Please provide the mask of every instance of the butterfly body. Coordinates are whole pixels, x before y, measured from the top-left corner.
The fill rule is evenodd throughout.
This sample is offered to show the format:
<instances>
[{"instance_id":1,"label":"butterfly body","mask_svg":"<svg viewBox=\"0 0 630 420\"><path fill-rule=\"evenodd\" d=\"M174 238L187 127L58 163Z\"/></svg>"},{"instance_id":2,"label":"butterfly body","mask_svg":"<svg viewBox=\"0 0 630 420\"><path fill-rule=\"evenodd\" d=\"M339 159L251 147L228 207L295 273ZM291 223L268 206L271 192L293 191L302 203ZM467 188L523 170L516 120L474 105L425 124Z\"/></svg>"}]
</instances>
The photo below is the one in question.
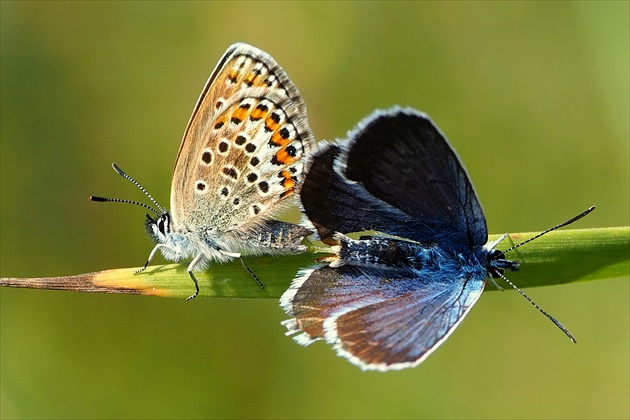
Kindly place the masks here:
<instances>
[{"instance_id":1,"label":"butterfly body","mask_svg":"<svg viewBox=\"0 0 630 420\"><path fill-rule=\"evenodd\" d=\"M379 236L363 236L358 240L354 240L341 234L337 234L333 236L340 244L332 248L338 256L329 264L333 267L344 265L350 265L380 268L386 270L397 270L405 272L429 272L433 270L437 272L446 269L450 272L457 272L459 267L466 269L477 266L482 267L482 275L485 276L487 270L483 269L488 259L488 252L483 246L472 252L461 253L454 250L445 249L435 244L422 244L402 239Z\"/></svg>"},{"instance_id":2,"label":"butterfly body","mask_svg":"<svg viewBox=\"0 0 630 420\"><path fill-rule=\"evenodd\" d=\"M288 199L298 192L303 180L303 165L301 158L310 148L313 136L306 118L306 107L298 91L286 74L268 54L246 44L236 44L229 47L210 77L196 105L184 135L175 165L171 189L171 214L164 213L156 220L148 218L147 229L157 244L151 256L159 249L166 259L177 261L192 258L188 271L204 269L210 261L224 262L242 255L277 254L302 252L306 249L300 242L311 231L298 225L268 219L269 215L277 212Z\"/></svg>"},{"instance_id":3,"label":"butterfly body","mask_svg":"<svg viewBox=\"0 0 630 420\"><path fill-rule=\"evenodd\" d=\"M320 339L332 344L337 353L363 369L384 371L416 366L428 357L457 327L481 295L488 278L502 276L503 270L518 270L518 263L506 259L502 252L494 249L499 241L489 242L484 214L465 169L441 132L426 115L410 109L394 109L376 112L361 122L349 135L349 141L324 144L313 154L301 195L303 210L323 241L330 245L335 255L327 260L330 264L302 270L282 297L280 304L291 318L283 322L289 335L304 346ZM345 233L375 231L374 235L351 239Z\"/></svg>"},{"instance_id":4,"label":"butterfly body","mask_svg":"<svg viewBox=\"0 0 630 420\"><path fill-rule=\"evenodd\" d=\"M147 215L146 229L156 244L148 259L145 268L159 250L166 259L176 261L192 258L188 271L198 291L198 286L193 271L203 269L212 261L223 262L246 255L298 253L306 250L301 241L311 232L307 228L270 218L296 197L304 179L302 158L310 149L313 138L306 115L306 105L294 84L270 55L250 45L238 43L229 47L211 74L196 104L184 134L175 163L171 187L170 212L165 210L131 178L115 166L115 170L138 185L160 210L155 219ZM97 198L96 201L125 201Z\"/></svg>"},{"instance_id":5,"label":"butterfly body","mask_svg":"<svg viewBox=\"0 0 630 420\"><path fill-rule=\"evenodd\" d=\"M303 252L306 247L300 243L311 231L304 227L281 221L269 220L258 226L256 230L217 234L212 229L197 231L192 231L184 229L174 229L168 226L170 219L170 214L164 213L157 219L148 218L146 225L147 231L153 240L158 243L154 251L159 249L165 259L176 262L188 259L197 259L194 268L198 270L205 269L210 262L227 262L242 255L260 255L264 254L279 255ZM237 253L229 251L234 249L242 250ZM243 246L244 242L247 246Z\"/></svg>"}]
</instances>

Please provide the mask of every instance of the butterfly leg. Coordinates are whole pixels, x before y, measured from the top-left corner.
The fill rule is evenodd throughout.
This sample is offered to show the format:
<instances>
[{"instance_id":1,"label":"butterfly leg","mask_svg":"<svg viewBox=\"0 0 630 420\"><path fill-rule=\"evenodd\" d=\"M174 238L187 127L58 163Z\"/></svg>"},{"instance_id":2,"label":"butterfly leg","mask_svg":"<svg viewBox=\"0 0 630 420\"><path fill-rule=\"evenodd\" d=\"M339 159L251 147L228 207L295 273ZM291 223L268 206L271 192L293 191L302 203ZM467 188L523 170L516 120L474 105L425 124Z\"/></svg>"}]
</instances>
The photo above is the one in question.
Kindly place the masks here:
<instances>
[{"instance_id":1,"label":"butterfly leg","mask_svg":"<svg viewBox=\"0 0 630 420\"><path fill-rule=\"evenodd\" d=\"M154 257L157 251L162 248L168 249L169 248L165 245L161 244L157 244L153 249L143 267L135 271L134 274L137 274L145 270Z\"/></svg>"},{"instance_id":2,"label":"butterfly leg","mask_svg":"<svg viewBox=\"0 0 630 420\"><path fill-rule=\"evenodd\" d=\"M264 285L262 283L256 275L245 263L240 253L236 253L223 250L219 250L221 253L229 257L234 258L239 258L241 262L243 267L257 283L262 289L264 289Z\"/></svg>"},{"instance_id":3,"label":"butterfly leg","mask_svg":"<svg viewBox=\"0 0 630 420\"><path fill-rule=\"evenodd\" d=\"M241 261L243 267L257 283L260 287L262 289L264 289L264 285L262 283L256 275L245 263L242 257L240 257L240 261Z\"/></svg>"},{"instance_id":4,"label":"butterfly leg","mask_svg":"<svg viewBox=\"0 0 630 420\"><path fill-rule=\"evenodd\" d=\"M198 281L194 275L193 271L196 265L202 260L203 256L203 254L199 254L193 259L189 265L187 270L189 275L194 283L196 289L195 293L187 298L186 297L186 301L190 300L196 297L199 293Z\"/></svg>"}]
</instances>

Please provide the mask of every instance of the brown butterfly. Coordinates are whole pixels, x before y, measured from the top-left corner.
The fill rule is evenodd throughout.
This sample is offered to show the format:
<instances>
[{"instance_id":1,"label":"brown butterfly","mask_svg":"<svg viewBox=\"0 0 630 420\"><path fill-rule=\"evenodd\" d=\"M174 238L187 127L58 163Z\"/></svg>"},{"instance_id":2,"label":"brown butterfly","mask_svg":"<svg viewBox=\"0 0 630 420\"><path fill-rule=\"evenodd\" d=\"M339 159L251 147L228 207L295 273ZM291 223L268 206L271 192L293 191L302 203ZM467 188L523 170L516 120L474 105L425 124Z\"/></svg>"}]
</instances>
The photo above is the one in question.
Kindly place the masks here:
<instances>
[{"instance_id":1,"label":"brown butterfly","mask_svg":"<svg viewBox=\"0 0 630 420\"><path fill-rule=\"evenodd\" d=\"M169 260L192 259L187 269L197 289L188 299L194 298L200 292L193 271L203 269L212 261L226 261L246 255L296 253L304 251L303 238L310 233L308 229L290 223L274 220L269 217L299 191L304 179L304 165L301 159L310 149L314 139L307 120L305 104L297 88L282 69L270 55L250 45L238 43L229 47L214 69L199 98L186 129L175 163L171 188L171 212L165 210L134 180L114 165L116 171L141 189L160 211L134 201L96 197L89 197L95 201L113 201L137 204L152 210L158 217L154 219L147 214L146 230L157 243L141 271L148 265L158 250Z\"/></svg>"}]
</instances>

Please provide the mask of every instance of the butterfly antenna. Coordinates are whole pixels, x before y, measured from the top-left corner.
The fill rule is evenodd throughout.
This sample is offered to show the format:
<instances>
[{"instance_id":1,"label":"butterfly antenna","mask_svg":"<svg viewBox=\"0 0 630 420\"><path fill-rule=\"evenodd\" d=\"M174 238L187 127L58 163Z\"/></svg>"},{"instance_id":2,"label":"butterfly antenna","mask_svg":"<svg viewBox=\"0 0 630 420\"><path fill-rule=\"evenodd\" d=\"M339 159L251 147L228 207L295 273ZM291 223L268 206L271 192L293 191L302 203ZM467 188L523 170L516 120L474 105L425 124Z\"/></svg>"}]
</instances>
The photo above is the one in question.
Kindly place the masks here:
<instances>
[{"instance_id":1,"label":"butterfly antenna","mask_svg":"<svg viewBox=\"0 0 630 420\"><path fill-rule=\"evenodd\" d=\"M550 232L570 224L584 217L594 210L596 206L591 206L586 210L578 215L573 217L566 221L548 229L536 235L535 236L515 245L503 251L503 253L507 253L515 249L536 239ZM552 317L551 319L557 322Z\"/></svg>"},{"instance_id":2,"label":"butterfly antenna","mask_svg":"<svg viewBox=\"0 0 630 420\"><path fill-rule=\"evenodd\" d=\"M140 185L137 181L127 174L114 163L113 162L112 166L115 171L124 178L128 180L143 192L150 200L161 212L161 213L149 206L139 202L130 200L109 198L93 196L89 196L89 200L99 202L118 202L138 205L142 207L146 208L158 215L162 214L166 212L152 196L148 192L145 188Z\"/></svg>"},{"instance_id":3,"label":"butterfly antenna","mask_svg":"<svg viewBox=\"0 0 630 420\"><path fill-rule=\"evenodd\" d=\"M552 316L535 303L532 299L519 288L508 279L501 273L497 272L498 275L508 284L524 297L530 303L539 311L544 315L560 329L564 332L573 343L577 343L576 339L572 335L567 328L562 325L556 318Z\"/></svg>"},{"instance_id":4,"label":"butterfly antenna","mask_svg":"<svg viewBox=\"0 0 630 420\"><path fill-rule=\"evenodd\" d=\"M145 208L153 212L157 215L158 215L162 214L160 213L151 207L143 203L142 203L135 201L123 199L110 198L104 197L94 196L90 196L87 198L91 201L98 202L116 202L132 204L140 206Z\"/></svg>"}]
</instances>

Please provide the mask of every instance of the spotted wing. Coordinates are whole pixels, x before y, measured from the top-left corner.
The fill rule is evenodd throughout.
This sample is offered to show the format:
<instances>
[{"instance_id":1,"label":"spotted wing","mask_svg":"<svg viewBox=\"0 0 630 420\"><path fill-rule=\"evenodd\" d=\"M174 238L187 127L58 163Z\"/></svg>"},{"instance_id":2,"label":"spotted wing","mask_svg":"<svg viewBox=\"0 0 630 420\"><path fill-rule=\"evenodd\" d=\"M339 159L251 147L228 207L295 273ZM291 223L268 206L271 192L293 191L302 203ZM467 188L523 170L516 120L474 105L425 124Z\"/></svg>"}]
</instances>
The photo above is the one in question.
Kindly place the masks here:
<instances>
[{"instance_id":1,"label":"spotted wing","mask_svg":"<svg viewBox=\"0 0 630 420\"><path fill-rule=\"evenodd\" d=\"M445 341L463 319L482 293L484 285L483 278L438 280L434 277L401 275L397 277L391 273L372 269L367 270L351 266L344 266L336 268L325 267L303 271L281 298L281 306L292 318L282 323L288 328L287 335L298 333L294 338L300 344L307 345L314 341L324 339L341 355L364 370L391 370L416 366Z\"/></svg>"},{"instance_id":2,"label":"spotted wing","mask_svg":"<svg viewBox=\"0 0 630 420\"><path fill-rule=\"evenodd\" d=\"M264 216L276 209L276 204L298 192L303 181L301 157L309 150L313 137L306 116L306 107L296 87L271 56L256 48L245 44L235 44L228 49L213 72L200 97L187 127L174 168L171 197L171 210L175 224L186 230L186 222L191 222L212 234L220 235L229 232L251 232L265 220Z\"/></svg>"}]
</instances>

